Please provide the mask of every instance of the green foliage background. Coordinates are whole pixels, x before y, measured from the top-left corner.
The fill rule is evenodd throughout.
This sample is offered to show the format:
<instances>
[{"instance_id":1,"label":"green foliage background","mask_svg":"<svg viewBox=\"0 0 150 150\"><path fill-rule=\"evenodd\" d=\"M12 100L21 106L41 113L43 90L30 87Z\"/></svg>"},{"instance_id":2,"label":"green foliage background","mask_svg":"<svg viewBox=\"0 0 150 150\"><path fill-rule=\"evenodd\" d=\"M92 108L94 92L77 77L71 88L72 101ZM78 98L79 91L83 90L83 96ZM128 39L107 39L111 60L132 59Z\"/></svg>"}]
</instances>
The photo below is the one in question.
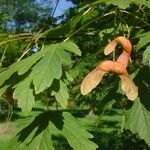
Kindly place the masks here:
<instances>
[{"instance_id":1,"label":"green foliage background","mask_svg":"<svg viewBox=\"0 0 150 150\"><path fill-rule=\"evenodd\" d=\"M51 10L45 18L42 13L49 9L46 7L43 8L32 0L29 6L34 4L36 9L31 9L31 7L27 7L24 14L19 14L25 16L29 13L29 17L19 19L18 11L24 9L28 2L27 0L22 3L18 0L15 4L17 8L14 16L9 16L8 9L0 14L1 18L0 48L1 58L0 89L0 96L5 95L5 91L11 91L16 102L16 107L21 108L23 115L28 116L40 101L44 103L50 110L46 110L37 115L35 119L17 134L9 143L12 149L54 149L54 144L52 139L55 134L65 137L71 148L79 150L93 150L99 147L92 139L93 135L86 128L85 124L71 112L72 108L76 113L81 109L86 110L88 116L97 115L96 124L100 123L106 110L112 108L118 108L123 110L121 126L121 133L128 128L131 132L136 134L150 146L150 105L149 101L150 95L150 70L149 66L150 58L150 23L150 2L146 0L128 0L124 1L116 0L74 1L76 4L73 8L69 9L67 13L62 16L63 21L57 24ZM113 56L104 56L103 51L106 44L111 40L119 35L129 37L133 45L133 49L131 57L132 61L127 69L138 88L139 96L134 102L129 101L125 95L121 92L119 79L113 74L109 74L105 77L100 85L87 96L82 96L80 92L80 85L83 78L87 74L101 61L107 59L112 59ZM18 26L10 33L8 23L10 22L9 17L13 17L14 21ZM10 11L14 3L3 4L3 1L0 1L3 7L10 6ZM53 20L51 24L47 22L49 19ZM116 57L120 54L117 50ZM27 23L31 26L26 27ZM128 135L132 134L127 132ZM37 19L40 13L39 19Z\"/></svg>"}]
</instances>

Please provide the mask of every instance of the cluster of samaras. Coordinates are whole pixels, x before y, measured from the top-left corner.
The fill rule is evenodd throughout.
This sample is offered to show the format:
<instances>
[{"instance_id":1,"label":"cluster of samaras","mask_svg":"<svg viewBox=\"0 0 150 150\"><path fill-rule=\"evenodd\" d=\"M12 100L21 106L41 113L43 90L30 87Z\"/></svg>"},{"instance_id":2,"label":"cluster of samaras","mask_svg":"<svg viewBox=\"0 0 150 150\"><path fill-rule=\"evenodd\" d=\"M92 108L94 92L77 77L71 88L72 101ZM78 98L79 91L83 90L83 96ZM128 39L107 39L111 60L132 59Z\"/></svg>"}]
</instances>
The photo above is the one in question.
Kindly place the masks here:
<instances>
[{"instance_id":1,"label":"cluster of samaras","mask_svg":"<svg viewBox=\"0 0 150 150\"><path fill-rule=\"evenodd\" d=\"M122 89L123 91L130 100L135 100L138 95L138 90L134 83L130 77L128 73L127 69L126 69L129 63L132 46L131 42L126 38L122 36L120 36L116 38L107 45L104 51L104 54L107 55L114 51L117 44L121 44L123 48L123 51L116 61L106 60L102 62L91 72L86 76L82 82L81 87L81 93L84 95L88 94L93 89L100 83L105 73L112 72L116 73L121 79L122 83Z\"/></svg>"}]
</instances>

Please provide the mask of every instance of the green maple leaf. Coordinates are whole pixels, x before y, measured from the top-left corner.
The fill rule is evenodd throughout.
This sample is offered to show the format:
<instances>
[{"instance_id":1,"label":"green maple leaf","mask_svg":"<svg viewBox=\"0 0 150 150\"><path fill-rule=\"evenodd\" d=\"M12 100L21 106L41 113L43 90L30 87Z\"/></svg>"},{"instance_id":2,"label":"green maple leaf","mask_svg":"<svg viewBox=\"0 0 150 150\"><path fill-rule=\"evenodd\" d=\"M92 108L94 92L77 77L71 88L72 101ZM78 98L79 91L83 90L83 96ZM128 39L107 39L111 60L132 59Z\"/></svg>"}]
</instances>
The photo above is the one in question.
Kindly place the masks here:
<instances>
[{"instance_id":1,"label":"green maple leaf","mask_svg":"<svg viewBox=\"0 0 150 150\"><path fill-rule=\"evenodd\" d=\"M137 51L143 47L143 46L147 45L150 41L150 31L145 33L144 33L139 36L139 40L140 39L135 48L136 48Z\"/></svg>"},{"instance_id":2,"label":"green maple leaf","mask_svg":"<svg viewBox=\"0 0 150 150\"><path fill-rule=\"evenodd\" d=\"M33 83L35 87L35 93L39 93L51 85L54 79L60 79L60 78L62 75L62 64L67 64L65 65L71 64L71 60L69 54L60 48L60 46L56 45L56 48L54 45L53 49L52 49L34 66L32 71L31 74L33 81Z\"/></svg>"},{"instance_id":3,"label":"green maple leaf","mask_svg":"<svg viewBox=\"0 0 150 150\"><path fill-rule=\"evenodd\" d=\"M62 81L60 80L59 86L59 90L57 92L57 90L52 92L52 95L54 95L56 99L60 104L63 108L66 108L68 103L69 93L68 95L68 90L66 84Z\"/></svg>"},{"instance_id":4,"label":"green maple leaf","mask_svg":"<svg viewBox=\"0 0 150 150\"><path fill-rule=\"evenodd\" d=\"M26 73L28 71L30 71L30 74L23 80L15 86L14 87L16 88L14 94L13 94L15 99L18 99L18 105L24 112L28 112L31 111L32 107L33 107L35 102L34 101L33 91L34 89L36 94L37 94L41 92L45 89L51 86L52 83L54 79L60 79L62 75L62 70L63 65L67 65L71 64L71 59L69 53L66 51L74 52L74 53L79 55L81 54L79 49L77 45L72 42L62 42L64 43L53 44L45 46L42 50L12 65L5 70L0 73L0 86L2 86L0 91L1 95L4 93L7 88L5 84L4 86L5 81L9 79L15 72L18 72L18 75L22 75ZM68 94L66 91L65 84L64 86L62 82L61 84L61 88L58 93L54 94L56 98L64 108L67 104ZM31 87L31 86L33 82L34 87L35 88Z\"/></svg>"},{"instance_id":5,"label":"green maple leaf","mask_svg":"<svg viewBox=\"0 0 150 150\"><path fill-rule=\"evenodd\" d=\"M150 61L150 44L145 50L143 54L143 62L148 61Z\"/></svg>"},{"instance_id":6,"label":"green maple leaf","mask_svg":"<svg viewBox=\"0 0 150 150\"><path fill-rule=\"evenodd\" d=\"M109 0L105 3L108 4L112 4L119 7L119 8L126 9L128 6L129 8L129 6L131 2L130 0L121 1L119 0L110 0L112 1Z\"/></svg>"},{"instance_id":7,"label":"green maple leaf","mask_svg":"<svg viewBox=\"0 0 150 150\"><path fill-rule=\"evenodd\" d=\"M65 42L61 43L58 43L58 46L65 50L75 53L77 55L81 56L81 52L79 48L74 44L71 43L73 42Z\"/></svg>"},{"instance_id":8,"label":"green maple leaf","mask_svg":"<svg viewBox=\"0 0 150 150\"><path fill-rule=\"evenodd\" d=\"M87 131L86 130L79 120L72 116L70 113L61 111L48 111L39 115L27 126L18 133L11 141L9 146L10 146L12 150L16 150L16 149L20 150L24 148L24 149L43 150L52 150L54 149L52 139L52 135L58 136L63 135L68 141L68 142L73 149L80 150L95 150L98 146L93 142L89 140L94 137Z\"/></svg>"},{"instance_id":9,"label":"green maple leaf","mask_svg":"<svg viewBox=\"0 0 150 150\"><path fill-rule=\"evenodd\" d=\"M29 150L31 149L32 150L54 150L54 147L53 146L51 136L52 136L51 132L52 134L51 128L48 126L47 128L43 130L40 134L35 137L33 141L32 139L32 143L28 146Z\"/></svg>"},{"instance_id":10,"label":"green maple leaf","mask_svg":"<svg viewBox=\"0 0 150 150\"><path fill-rule=\"evenodd\" d=\"M130 108L126 114L126 129L128 129L132 131L134 133L138 133L140 137L140 138L144 139L146 143L150 146L150 113L144 106L139 99L136 99L134 103L134 104L131 109Z\"/></svg>"},{"instance_id":11,"label":"green maple leaf","mask_svg":"<svg viewBox=\"0 0 150 150\"><path fill-rule=\"evenodd\" d=\"M82 126L80 122L69 113L68 112L64 112L63 114L64 120L64 125L62 130L62 134L65 136L68 141L68 142L74 149L79 150L94 150L99 147L96 144L89 140L89 139L93 138L93 135L86 131Z\"/></svg>"},{"instance_id":12,"label":"green maple leaf","mask_svg":"<svg viewBox=\"0 0 150 150\"><path fill-rule=\"evenodd\" d=\"M35 103L33 92L33 89L31 89L31 82L30 78L26 78L26 79L19 83L20 84L15 85L15 90L13 94L13 98L18 100L18 107L22 108L22 111L26 114L31 111L32 107L36 104Z\"/></svg>"},{"instance_id":13,"label":"green maple leaf","mask_svg":"<svg viewBox=\"0 0 150 150\"><path fill-rule=\"evenodd\" d=\"M7 85L6 85L1 88L0 89L0 96L2 96L9 86Z\"/></svg>"},{"instance_id":14,"label":"green maple leaf","mask_svg":"<svg viewBox=\"0 0 150 150\"><path fill-rule=\"evenodd\" d=\"M116 0L101 0L103 1L107 3L105 4L112 4L119 7L120 8L125 9L130 6L131 2L132 3L139 5L144 5L148 7L149 9L150 7L150 2L149 2L146 0L122 0L124 1ZM100 0L100 2L102 1Z\"/></svg>"}]
</instances>

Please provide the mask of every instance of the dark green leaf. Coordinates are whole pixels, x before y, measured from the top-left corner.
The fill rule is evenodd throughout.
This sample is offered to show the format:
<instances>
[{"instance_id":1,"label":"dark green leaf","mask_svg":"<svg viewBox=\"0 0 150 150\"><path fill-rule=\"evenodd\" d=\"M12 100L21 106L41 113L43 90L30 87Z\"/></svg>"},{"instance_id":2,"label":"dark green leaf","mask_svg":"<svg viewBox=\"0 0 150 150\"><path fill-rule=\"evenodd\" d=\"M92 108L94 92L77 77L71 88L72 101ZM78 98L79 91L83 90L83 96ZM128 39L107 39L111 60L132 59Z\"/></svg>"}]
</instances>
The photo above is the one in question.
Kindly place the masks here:
<instances>
[{"instance_id":1,"label":"dark green leaf","mask_svg":"<svg viewBox=\"0 0 150 150\"><path fill-rule=\"evenodd\" d=\"M41 114L35 118L34 119L31 123L19 132L11 141L9 146L10 146L12 150L16 150L16 149L20 150L23 149L22 147L31 149L36 150L51 150L55 149L53 148L51 136L55 134L57 134L57 136L62 135L67 139L69 143L73 148L73 149L80 150L95 150L98 146L93 142L89 140L94 136L85 130L84 127L79 120L73 117L70 113L61 111L48 111Z\"/></svg>"},{"instance_id":2,"label":"dark green leaf","mask_svg":"<svg viewBox=\"0 0 150 150\"><path fill-rule=\"evenodd\" d=\"M138 43L135 48L136 48L137 51L150 42L150 31L148 32L147 32L139 36L139 40L140 39Z\"/></svg>"},{"instance_id":3,"label":"dark green leaf","mask_svg":"<svg viewBox=\"0 0 150 150\"><path fill-rule=\"evenodd\" d=\"M150 146L150 112L146 110L146 109L142 103L141 103L140 99L136 99L132 107L132 108L129 109L126 114L126 129L128 129L132 131L134 133L138 133L141 138L144 139L146 143Z\"/></svg>"},{"instance_id":4,"label":"dark green leaf","mask_svg":"<svg viewBox=\"0 0 150 150\"><path fill-rule=\"evenodd\" d=\"M64 125L62 130L62 134L65 136L69 143L74 149L79 150L97 150L95 149L99 147L94 143L89 140L89 139L93 137L93 136L84 129L79 121L80 120L75 119L70 113L65 112L63 113L64 121Z\"/></svg>"}]
</instances>

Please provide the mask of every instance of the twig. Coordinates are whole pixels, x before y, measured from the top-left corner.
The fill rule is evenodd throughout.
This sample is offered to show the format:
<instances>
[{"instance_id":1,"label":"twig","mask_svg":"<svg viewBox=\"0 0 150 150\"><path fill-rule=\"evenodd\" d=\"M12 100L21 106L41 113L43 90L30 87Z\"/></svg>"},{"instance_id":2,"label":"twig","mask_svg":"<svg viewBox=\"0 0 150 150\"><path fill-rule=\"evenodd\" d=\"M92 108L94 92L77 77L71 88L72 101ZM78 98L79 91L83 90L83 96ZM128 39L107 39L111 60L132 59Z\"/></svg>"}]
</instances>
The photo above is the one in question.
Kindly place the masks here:
<instances>
[{"instance_id":1,"label":"twig","mask_svg":"<svg viewBox=\"0 0 150 150\"><path fill-rule=\"evenodd\" d=\"M123 132L125 121L125 106L123 109L122 119L121 128L121 132Z\"/></svg>"},{"instance_id":2,"label":"twig","mask_svg":"<svg viewBox=\"0 0 150 150\"><path fill-rule=\"evenodd\" d=\"M5 57L5 54L8 47L8 46L7 44L3 52L0 62L0 66L2 66L2 63Z\"/></svg>"},{"instance_id":3,"label":"twig","mask_svg":"<svg viewBox=\"0 0 150 150\"><path fill-rule=\"evenodd\" d=\"M34 36L30 33L22 33L14 35L9 35L9 38L11 38L23 36Z\"/></svg>"},{"instance_id":4,"label":"twig","mask_svg":"<svg viewBox=\"0 0 150 150\"><path fill-rule=\"evenodd\" d=\"M31 41L27 46L22 55L21 55L17 61L17 62L21 60L30 50L30 46L31 46L34 40L35 43L39 40L40 36L39 35L43 29L44 28L40 29L37 33L32 39Z\"/></svg>"},{"instance_id":5,"label":"twig","mask_svg":"<svg viewBox=\"0 0 150 150\"><path fill-rule=\"evenodd\" d=\"M33 39L27 46L23 53L19 58L17 61L17 62L21 60L30 50L30 46L32 45Z\"/></svg>"},{"instance_id":6,"label":"twig","mask_svg":"<svg viewBox=\"0 0 150 150\"><path fill-rule=\"evenodd\" d=\"M146 25L150 27L150 24L139 17L127 11L123 10L120 11L127 14L128 14L132 16L146 24Z\"/></svg>"},{"instance_id":7,"label":"twig","mask_svg":"<svg viewBox=\"0 0 150 150\"><path fill-rule=\"evenodd\" d=\"M94 22L107 16L111 15L115 13L115 11L111 11L113 12L110 12L104 15L94 19L81 27L74 32L68 37L62 42L64 42L68 41L71 37L78 33L79 31L83 29L90 24Z\"/></svg>"},{"instance_id":8,"label":"twig","mask_svg":"<svg viewBox=\"0 0 150 150\"><path fill-rule=\"evenodd\" d=\"M83 14L84 15L86 15L92 8L93 7L89 7Z\"/></svg>"},{"instance_id":9,"label":"twig","mask_svg":"<svg viewBox=\"0 0 150 150\"><path fill-rule=\"evenodd\" d=\"M114 39L116 36L117 24L117 13L118 15L117 10L117 6L115 9L114 24ZM113 56L113 61L115 61L115 52L114 50L112 54Z\"/></svg>"},{"instance_id":10,"label":"twig","mask_svg":"<svg viewBox=\"0 0 150 150\"><path fill-rule=\"evenodd\" d=\"M14 41L16 41L26 39L32 39L34 37L21 37L19 38L11 39L0 42L0 46L1 45Z\"/></svg>"},{"instance_id":11,"label":"twig","mask_svg":"<svg viewBox=\"0 0 150 150\"><path fill-rule=\"evenodd\" d=\"M59 2L59 0L57 0L56 4L51 16L53 17L58 6Z\"/></svg>"}]
</instances>

